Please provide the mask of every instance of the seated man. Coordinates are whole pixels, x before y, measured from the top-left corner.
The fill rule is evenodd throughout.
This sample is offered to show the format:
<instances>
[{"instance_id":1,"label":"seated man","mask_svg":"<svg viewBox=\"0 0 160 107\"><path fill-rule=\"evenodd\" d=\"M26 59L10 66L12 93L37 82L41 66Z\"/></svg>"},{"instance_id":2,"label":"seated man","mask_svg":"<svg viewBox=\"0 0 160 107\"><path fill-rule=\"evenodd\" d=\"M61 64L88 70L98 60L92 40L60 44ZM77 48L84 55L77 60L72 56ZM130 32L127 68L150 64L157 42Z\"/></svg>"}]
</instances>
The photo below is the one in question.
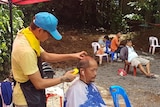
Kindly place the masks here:
<instances>
[{"instance_id":1,"label":"seated man","mask_svg":"<svg viewBox=\"0 0 160 107\"><path fill-rule=\"evenodd\" d=\"M111 51L116 53L120 53L120 48L121 50L120 43L121 43L120 38L122 34L120 33L122 32L118 32L115 37L111 40Z\"/></svg>"},{"instance_id":2,"label":"seated man","mask_svg":"<svg viewBox=\"0 0 160 107\"><path fill-rule=\"evenodd\" d=\"M92 58L89 56L87 56L80 60L77 66L77 67L79 70L79 79L78 79L75 81L73 83L69 88L66 93L65 100L65 107L106 107L106 105L101 96L98 90L94 84L93 83L95 80L97 73L98 66L96 61Z\"/></svg>"},{"instance_id":3,"label":"seated man","mask_svg":"<svg viewBox=\"0 0 160 107\"><path fill-rule=\"evenodd\" d=\"M150 61L141 57L137 56L139 55L137 54L132 46L132 41L131 39L127 39L126 42L126 46L121 49L120 54L120 58L125 61L126 64L131 64L131 65L139 68L141 72L145 74L147 78L148 77L154 77L154 75L150 73ZM143 66L144 64L146 67L146 71Z\"/></svg>"},{"instance_id":4,"label":"seated man","mask_svg":"<svg viewBox=\"0 0 160 107\"><path fill-rule=\"evenodd\" d=\"M121 38L122 34L121 32L118 32L115 37L111 40L111 43L110 47L112 52L116 53L116 56L118 59L120 51L122 47L121 45L121 41L120 36Z\"/></svg>"}]
</instances>

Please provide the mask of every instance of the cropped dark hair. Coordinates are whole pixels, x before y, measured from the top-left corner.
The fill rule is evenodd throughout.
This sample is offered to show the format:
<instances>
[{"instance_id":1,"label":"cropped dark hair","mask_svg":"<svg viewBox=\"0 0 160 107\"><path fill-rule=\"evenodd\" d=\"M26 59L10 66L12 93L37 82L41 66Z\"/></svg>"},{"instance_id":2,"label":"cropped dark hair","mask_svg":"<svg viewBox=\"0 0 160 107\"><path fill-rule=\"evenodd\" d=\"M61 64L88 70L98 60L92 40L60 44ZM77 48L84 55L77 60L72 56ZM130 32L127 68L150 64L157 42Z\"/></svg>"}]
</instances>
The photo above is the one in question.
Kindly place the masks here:
<instances>
[{"instance_id":1,"label":"cropped dark hair","mask_svg":"<svg viewBox=\"0 0 160 107\"><path fill-rule=\"evenodd\" d=\"M34 17L32 21L30 24L30 28L33 30L35 30L36 28L40 28L39 27L35 25L33 21L34 21Z\"/></svg>"},{"instance_id":2,"label":"cropped dark hair","mask_svg":"<svg viewBox=\"0 0 160 107\"><path fill-rule=\"evenodd\" d=\"M132 42L132 39L126 39L126 43L125 41L126 45L128 42Z\"/></svg>"},{"instance_id":3,"label":"cropped dark hair","mask_svg":"<svg viewBox=\"0 0 160 107\"><path fill-rule=\"evenodd\" d=\"M105 35L104 38L108 40L109 40L109 39L108 35Z\"/></svg>"},{"instance_id":4,"label":"cropped dark hair","mask_svg":"<svg viewBox=\"0 0 160 107\"><path fill-rule=\"evenodd\" d=\"M83 59L82 60L81 59L77 65L77 68L80 69L81 68L85 68L89 67L89 60Z\"/></svg>"}]
</instances>

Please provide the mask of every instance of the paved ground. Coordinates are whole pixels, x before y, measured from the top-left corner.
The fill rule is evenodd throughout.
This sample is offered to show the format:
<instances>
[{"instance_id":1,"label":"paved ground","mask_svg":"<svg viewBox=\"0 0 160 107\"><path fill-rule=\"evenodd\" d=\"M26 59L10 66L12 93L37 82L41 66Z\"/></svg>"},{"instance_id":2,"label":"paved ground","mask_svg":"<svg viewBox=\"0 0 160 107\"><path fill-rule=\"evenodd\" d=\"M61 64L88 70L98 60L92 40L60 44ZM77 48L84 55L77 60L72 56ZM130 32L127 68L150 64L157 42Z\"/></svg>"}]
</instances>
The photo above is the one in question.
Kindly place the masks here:
<instances>
[{"instance_id":1,"label":"paved ground","mask_svg":"<svg viewBox=\"0 0 160 107\"><path fill-rule=\"evenodd\" d=\"M132 66L131 69L130 67L131 73L126 76L121 76L117 75L117 72L118 68L123 68L124 66L125 65L121 62L118 62L108 63L104 61L103 61L102 65L99 66L97 78L95 83L98 87L106 103L109 107L113 107L113 104L111 96L109 92L109 87L112 85L119 85L123 87L126 91L133 107L159 107L160 105L160 81L160 77L158 77L155 79L146 78L138 69L137 71L137 75L136 77L132 75L132 70L133 70ZM160 55L151 55L141 52L143 53L138 53L144 57L148 58L151 62L151 72L158 75L156 76L159 76L160 74ZM66 69L57 69L56 76L63 74L65 70L71 69L72 68L68 68ZM68 87L69 84L66 84L65 83L64 88ZM58 86L63 87L62 83ZM121 100L121 104L123 105L123 100Z\"/></svg>"},{"instance_id":2,"label":"paved ground","mask_svg":"<svg viewBox=\"0 0 160 107\"><path fill-rule=\"evenodd\" d=\"M160 88L159 90L160 84L160 77L158 77L155 79L146 78L138 69L137 71L137 75L135 78L132 74L132 73L127 75L127 76L122 77L118 75L117 74L117 69L119 68L123 68L124 66L125 65L121 62L115 62L111 63L105 63L101 66L99 68L99 72L97 78L96 84L100 86L105 88L108 92L109 87L112 85L119 85L125 88L127 92L130 99L131 103L134 107L159 107L160 105ZM151 60L151 72L158 75L156 76L159 76L160 74L160 57L158 54L157 56L147 55L146 53L142 53L140 54ZM132 71L133 69L134 68L129 69Z\"/></svg>"}]
</instances>

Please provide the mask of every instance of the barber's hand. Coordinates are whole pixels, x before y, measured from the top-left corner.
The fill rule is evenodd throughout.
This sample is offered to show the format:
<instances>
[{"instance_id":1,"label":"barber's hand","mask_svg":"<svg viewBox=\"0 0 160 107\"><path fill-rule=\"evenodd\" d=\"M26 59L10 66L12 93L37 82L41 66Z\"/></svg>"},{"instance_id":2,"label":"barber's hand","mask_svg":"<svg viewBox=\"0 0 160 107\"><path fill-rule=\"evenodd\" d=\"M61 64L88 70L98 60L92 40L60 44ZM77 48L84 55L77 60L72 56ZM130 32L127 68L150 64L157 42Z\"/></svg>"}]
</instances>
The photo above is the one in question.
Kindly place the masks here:
<instances>
[{"instance_id":1,"label":"barber's hand","mask_svg":"<svg viewBox=\"0 0 160 107\"><path fill-rule=\"evenodd\" d=\"M63 80L63 82L69 82L73 81L76 77L76 75L72 73L75 71L71 70L71 71L67 71L62 78Z\"/></svg>"},{"instance_id":2,"label":"barber's hand","mask_svg":"<svg viewBox=\"0 0 160 107\"><path fill-rule=\"evenodd\" d=\"M80 59L84 59L82 58L85 57L87 54L87 52L85 51L80 51L82 52L75 53L76 57Z\"/></svg>"}]
</instances>

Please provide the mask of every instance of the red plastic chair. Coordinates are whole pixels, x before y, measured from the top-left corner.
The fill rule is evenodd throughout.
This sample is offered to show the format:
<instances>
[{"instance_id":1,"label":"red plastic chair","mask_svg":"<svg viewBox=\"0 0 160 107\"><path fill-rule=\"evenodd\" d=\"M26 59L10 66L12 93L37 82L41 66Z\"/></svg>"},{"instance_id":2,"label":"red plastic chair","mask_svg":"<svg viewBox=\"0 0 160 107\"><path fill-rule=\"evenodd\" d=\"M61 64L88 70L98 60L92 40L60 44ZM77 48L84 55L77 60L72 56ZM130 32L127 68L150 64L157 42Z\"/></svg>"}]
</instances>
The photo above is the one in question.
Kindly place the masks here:
<instances>
[{"instance_id":1,"label":"red plastic chair","mask_svg":"<svg viewBox=\"0 0 160 107\"><path fill-rule=\"evenodd\" d=\"M125 63L124 67L124 71L125 69L127 73L129 73L130 65L131 64L127 64ZM136 74L137 70L135 66L133 68L133 75L136 76Z\"/></svg>"}]
</instances>

